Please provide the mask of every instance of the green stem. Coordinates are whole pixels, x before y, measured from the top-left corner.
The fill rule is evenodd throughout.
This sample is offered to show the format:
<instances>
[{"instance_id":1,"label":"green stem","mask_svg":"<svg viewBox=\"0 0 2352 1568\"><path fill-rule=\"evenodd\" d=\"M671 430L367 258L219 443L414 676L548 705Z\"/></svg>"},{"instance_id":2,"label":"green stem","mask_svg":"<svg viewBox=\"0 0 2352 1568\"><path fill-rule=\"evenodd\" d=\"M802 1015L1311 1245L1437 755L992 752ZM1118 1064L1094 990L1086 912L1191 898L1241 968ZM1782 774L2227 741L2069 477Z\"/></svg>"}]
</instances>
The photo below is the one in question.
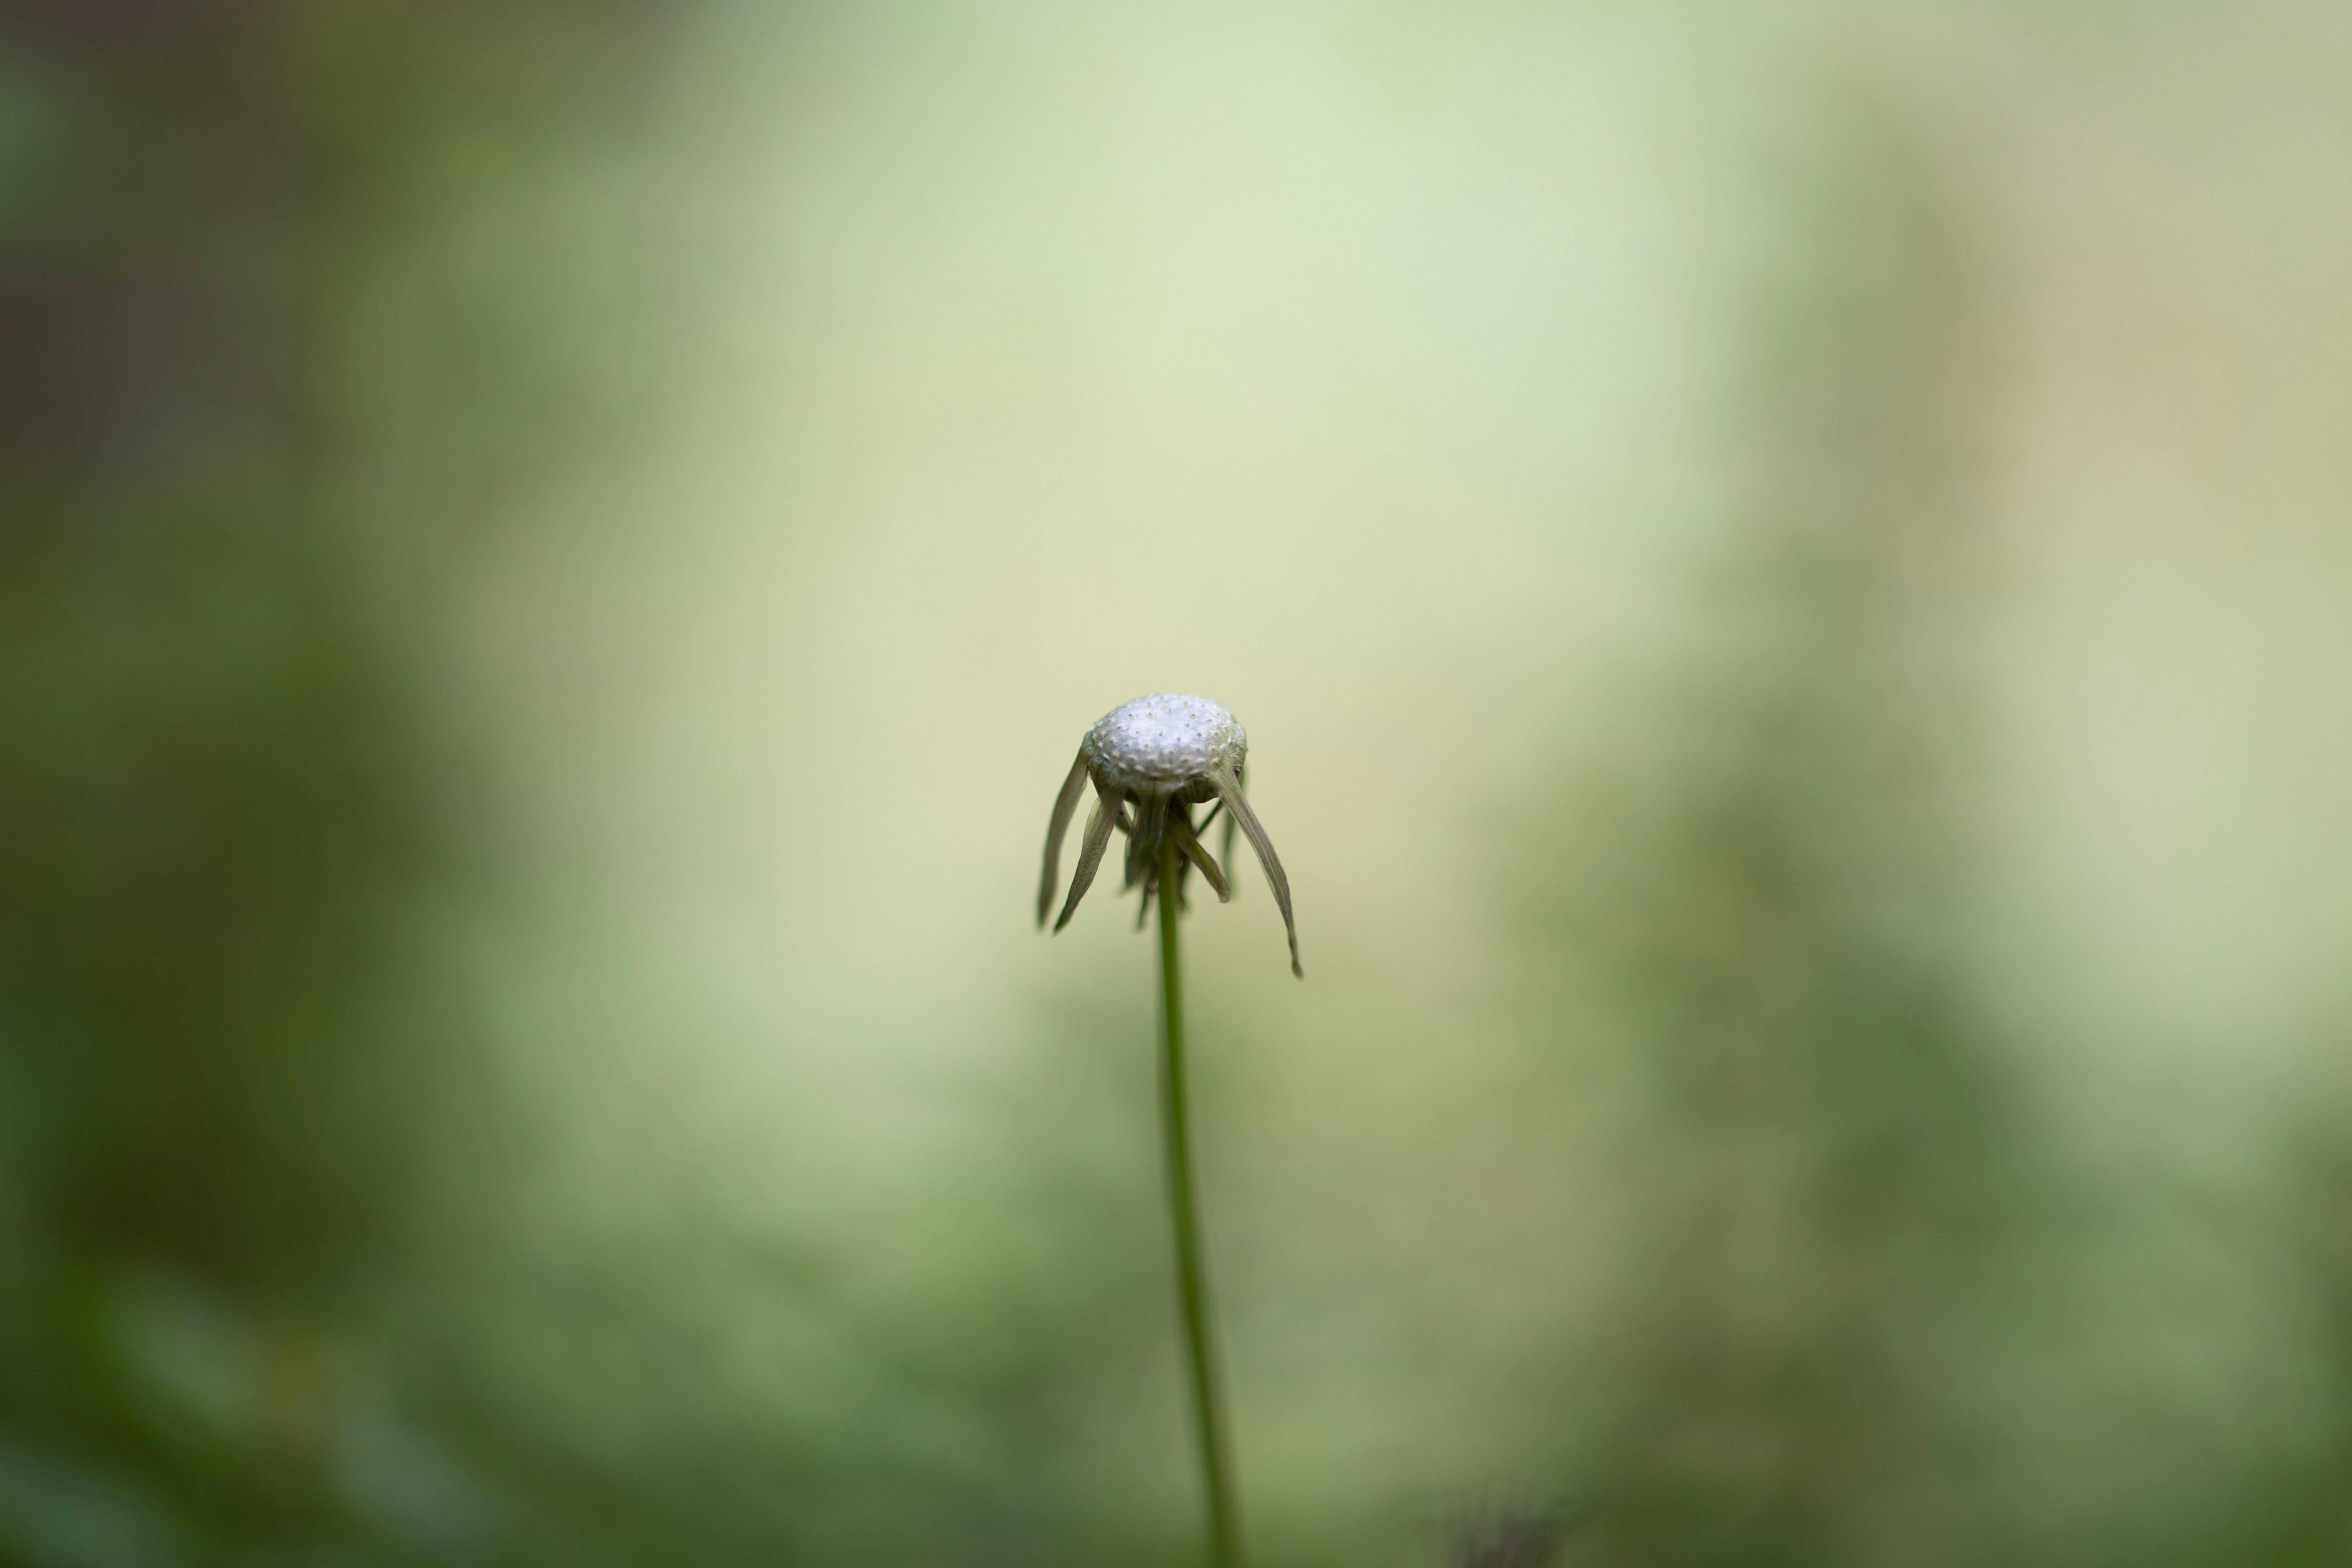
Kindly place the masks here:
<instances>
[{"instance_id":1,"label":"green stem","mask_svg":"<svg viewBox=\"0 0 2352 1568\"><path fill-rule=\"evenodd\" d=\"M1172 840L1162 840L1157 870L1160 914L1161 1029L1160 1094L1167 1179L1181 1314L1190 1377L1194 1427L1198 1439L1215 1563L1221 1568L1240 1568L1243 1563L1238 1507L1209 1310L1205 1263L1199 1227L1197 1190L1192 1163L1184 1067L1178 897L1180 853Z\"/></svg>"}]
</instances>

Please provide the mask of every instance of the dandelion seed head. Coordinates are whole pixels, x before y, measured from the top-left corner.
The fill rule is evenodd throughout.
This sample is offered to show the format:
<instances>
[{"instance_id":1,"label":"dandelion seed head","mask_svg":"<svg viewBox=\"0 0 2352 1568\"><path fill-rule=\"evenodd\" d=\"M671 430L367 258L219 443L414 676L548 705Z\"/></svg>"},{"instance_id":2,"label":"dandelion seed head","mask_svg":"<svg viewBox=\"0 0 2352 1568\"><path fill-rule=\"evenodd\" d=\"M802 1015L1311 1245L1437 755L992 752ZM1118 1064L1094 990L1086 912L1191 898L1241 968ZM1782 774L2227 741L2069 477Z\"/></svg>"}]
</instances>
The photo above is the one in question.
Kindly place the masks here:
<instances>
[{"instance_id":1,"label":"dandelion seed head","mask_svg":"<svg viewBox=\"0 0 2352 1568\"><path fill-rule=\"evenodd\" d=\"M1222 767L1239 768L1246 753L1246 733L1230 710L1211 699L1178 693L1155 693L1127 702L1101 718L1087 733L1083 746L1093 771L1117 787L1156 795L1210 776Z\"/></svg>"}]
</instances>

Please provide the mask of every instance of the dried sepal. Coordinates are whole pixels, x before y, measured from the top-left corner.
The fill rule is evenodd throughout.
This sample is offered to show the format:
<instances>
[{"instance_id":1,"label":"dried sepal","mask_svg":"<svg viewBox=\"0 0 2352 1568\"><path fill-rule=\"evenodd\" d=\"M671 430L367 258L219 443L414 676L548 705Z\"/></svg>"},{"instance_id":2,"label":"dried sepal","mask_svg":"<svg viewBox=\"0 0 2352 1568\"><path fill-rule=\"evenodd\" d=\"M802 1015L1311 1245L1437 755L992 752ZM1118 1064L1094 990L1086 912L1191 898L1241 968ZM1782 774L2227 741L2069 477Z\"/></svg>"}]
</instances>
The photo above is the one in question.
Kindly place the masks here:
<instances>
[{"instance_id":1,"label":"dried sepal","mask_svg":"<svg viewBox=\"0 0 2352 1568\"><path fill-rule=\"evenodd\" d=\"M1053 899L1057 888L1060 850L1068 827L1088 781L1087 757L1082 746L1055 804L1045 844L1041 881L1035 915L1039 927L1043 927L1051 910Z\"/></svg>"},{"instance_id":2,"label":"dried sepal","mask_svg":"<svg viewBox=\"0 0 2352 1568\"><path fill-rule=\"evenodd\" d=\"M1184 855L1188 863L1198 868L1217 895L1221 902L1229 902L1231 896L1229 883L1215 861L1210 857L1187 819L1188 812L1181 809L1169 813L1165 831Z\"/></svg>"},{"instance_id":3,"label":"dried sepal","mask_svg":"<svg viewBox=\"0 0 2352 1568\"><path fill-rule=\"evenodd\" d=\"M1254 848L1271 885L1286 927L1294 974L1303 979L1287 879L1275 848L1249 805L1231 767L1223 767L1211 776L1228 811Z\"/></svg>"},{"instance_id":4,"label":"dried sepal","mask_svg":"<svg viewBox=\"0 0 2352 1568\"><path fill-rule=\"evenodd\" d=\"M1053 929L1057 932L1066 927L1097 873L1113 828L1119 815L1120 803L1108 783L1097 779L1097 800L1088 822L1079 858L1066 903Z\"/></svg>"}]
</instances>

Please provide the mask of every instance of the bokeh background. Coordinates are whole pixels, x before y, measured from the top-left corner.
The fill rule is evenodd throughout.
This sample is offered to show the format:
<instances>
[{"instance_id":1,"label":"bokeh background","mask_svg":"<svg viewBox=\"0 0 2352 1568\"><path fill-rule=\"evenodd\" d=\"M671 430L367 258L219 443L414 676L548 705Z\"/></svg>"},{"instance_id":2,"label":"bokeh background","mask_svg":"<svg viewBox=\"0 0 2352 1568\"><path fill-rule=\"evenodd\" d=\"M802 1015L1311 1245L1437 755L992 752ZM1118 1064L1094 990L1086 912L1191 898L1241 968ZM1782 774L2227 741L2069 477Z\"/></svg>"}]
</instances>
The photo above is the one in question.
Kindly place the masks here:
<instances>
[{"instance_id":1,"label":"bokeh background","mask_svg":"<svg viewBox=\"0 0 2352 1568\"><path fill-rule=\"evenodd\" d=\"M2078 4L761 5L725 0L14 0L0 10L0 1560L47 1568L410 1564L1181 1564L1200 1560L1153 1139L1150 950L1106 891L1055 942L1030 925L1038 840L1078 733L1114 703L1160 688L1218 696L1251 727L1254 793L1296 885L1307 981L1293 983L1262 881L1189 922L1208 1215L1255 1554L1270 1564L2327 1564L2352 1552L2352 13L2330 3Z\"/></svg>"}]
</instances>

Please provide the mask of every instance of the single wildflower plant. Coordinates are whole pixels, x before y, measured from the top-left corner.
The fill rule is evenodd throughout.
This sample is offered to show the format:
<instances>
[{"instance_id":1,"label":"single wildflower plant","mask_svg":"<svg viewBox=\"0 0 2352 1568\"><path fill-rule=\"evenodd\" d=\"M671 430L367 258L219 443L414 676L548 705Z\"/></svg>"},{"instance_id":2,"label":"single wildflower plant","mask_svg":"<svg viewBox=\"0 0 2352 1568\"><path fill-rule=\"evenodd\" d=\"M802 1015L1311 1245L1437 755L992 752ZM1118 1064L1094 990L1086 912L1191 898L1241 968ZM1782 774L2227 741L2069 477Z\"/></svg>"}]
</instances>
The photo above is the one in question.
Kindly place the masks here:
<instances>
[{"instance_id":1,"label":"single wildflower plant","mask_svg":"<svg viewBox=\"0 0 2352 1568\"><path fill-rule=\"evenodd\" d=\"M1246 835L1269 879L1288 935L1292 972L1302 978L1287 878L1269 839L1244 796L1246 735L1228 708L1204 698L1163 692L1134 700L1106 715L1087 732L1049 819L1036 913L1041 927L1054 905L1062 843L1087 786L1097 794L1074 876L1055 931L1066 926L1097 874L1114 830L1126 834L1125 884L1142 887L1138 927L1147 919L1156 892L1160 912L1160 1091L1163 1144L1181 1319L1212 1552L1218 1568L1242 1568L1243 1555L1239 1507L1213 1334L1185 1084L1179 928L1186 879L1196 868L1223 901L1230 899L1234 831ZM1225 815L1223 866L1209 855L1199 836L1221 809ZM1205 803L1210 812L1196 825L1192 809Z\"/></svg>"},{"instance_id":2,"label":"single wildflower plant","mask_svg":"<svg viewBox=\"0 0 2352 1568\"><path fill-rule=\"evenodd\" d=\"M1170 842L1180 856L1174 884L1181 910L1184 881L1196 868L1223 902L1231 900L1232 838L1235 826L1247 837L1268 879L1286 927L1293 973L1302 978L1288 881L1272 842L1245 798L1247 734L1228 708L1204 697L1157 692L1113 709L1087 731L1053 810L1045 846L1036 918L1042 927L1051 910L1057 886L1061 847L1079 802L1091 784L1097 798L1081 842L1079 859L1054 931L1066 927L1097 875L1114 828L1127 836L1122 890L1142 883L1139 928L1159 889L1160 847ZM1222 811L1226 815L1223 866L1208 853L1198 835ZM1191 817L1193 806L1205 803L1211 809L1197 826Z\"/></svg>"}]
</instances>

